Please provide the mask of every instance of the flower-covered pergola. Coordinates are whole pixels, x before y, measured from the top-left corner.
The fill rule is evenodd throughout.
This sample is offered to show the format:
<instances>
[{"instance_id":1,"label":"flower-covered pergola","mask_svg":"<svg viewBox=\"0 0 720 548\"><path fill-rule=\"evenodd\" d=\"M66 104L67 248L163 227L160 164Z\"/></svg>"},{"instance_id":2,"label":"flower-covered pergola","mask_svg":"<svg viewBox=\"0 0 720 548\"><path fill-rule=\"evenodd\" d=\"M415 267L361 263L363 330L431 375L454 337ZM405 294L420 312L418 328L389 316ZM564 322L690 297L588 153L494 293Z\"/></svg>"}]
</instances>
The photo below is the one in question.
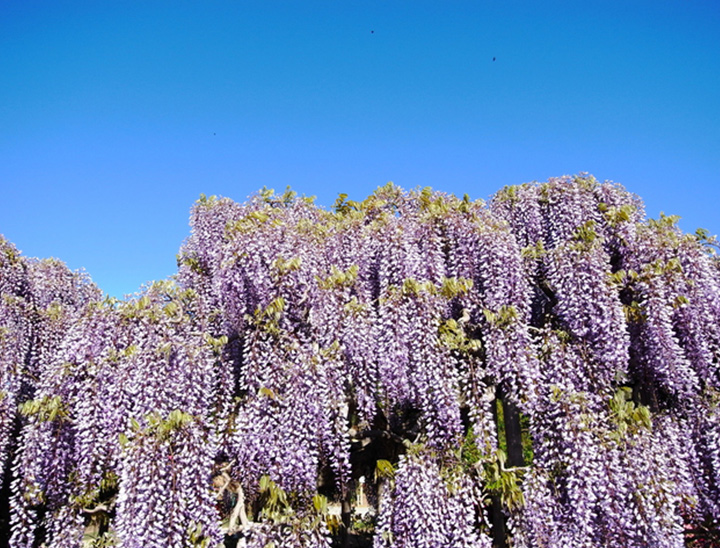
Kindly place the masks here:
<instances>
[{"instance_id":1,"label":"flower-covered pergola","mask_svg":"<svg viewBox=\"0 0 720 548\"><path fill-rule=\"evenodd\" d=\"M304 547L370 545L380 548L441 547L678 547L712 541L720 515L720 264L705 233L682 234L672 217L646 220L641 200L618 185L581 175L504 188L487 203L428 190L405 192L390 183L360 203L341 195L331 210L316 207L310 199L264 190L242 205L225 198L203 197L192 207L190 236L180 250L176 280L155 283L128 300L105 299L87 278L56 261L26 259L7 241L0 242L0 459L4 498L0 505L0 526L11 547L176 547L193 546ZM353 505L362 482L371 509L360 517Z\"/></svg>"}]
</instances>

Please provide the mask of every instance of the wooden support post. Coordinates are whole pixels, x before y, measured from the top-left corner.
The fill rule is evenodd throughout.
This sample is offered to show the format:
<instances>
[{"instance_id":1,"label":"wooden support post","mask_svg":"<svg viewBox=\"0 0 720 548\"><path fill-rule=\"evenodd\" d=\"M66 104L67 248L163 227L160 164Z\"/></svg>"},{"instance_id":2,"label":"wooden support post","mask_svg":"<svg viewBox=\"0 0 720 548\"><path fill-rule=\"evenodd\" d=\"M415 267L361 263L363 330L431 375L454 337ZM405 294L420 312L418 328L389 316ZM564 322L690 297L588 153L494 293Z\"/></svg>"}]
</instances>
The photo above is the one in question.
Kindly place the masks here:
<instances>
[{"instance_id":1,"label":"wooden support post","mask_svg":"<svg viewBox=\"0 0 720 548\"><path fill-rule=\"evenodd\" d=\"M507 462L509 467L523 467L525 464L523 454L520 419L520 414L515 404L508 397L503 397L501 400L503 408L507 454L508 459Z\"/></svg>"},{"instance_id":2,"label":"wooden support post","mask_svg":"<svg viewBox=\"0 0 720 548\"><path fill-rule=\"evenodd\" d=\"M343 496L341 508L342 528L341 534L342 544L342 548L349 548L350 544L350 539L351 517L352 507L350 499L351 497L351 490L347 487Z\"/></svg>"},{"instance_id":3,"label":"wooden support post","mask_svg":"<svg viewBox=\"0 0 720 548\"><path fill-rule=\"evenodd\" d=\"M497 494L491 497L491 513L490 517L492 526L491 530L493 541L493 548L507 548L507 533L505 521L505 516L502 510L502 506L500 498ZM496 403L494 401L492 408L493 418L499 438L498 415ZM498 443L501 441L498 438Z\"/></svg>"}]
</instances>

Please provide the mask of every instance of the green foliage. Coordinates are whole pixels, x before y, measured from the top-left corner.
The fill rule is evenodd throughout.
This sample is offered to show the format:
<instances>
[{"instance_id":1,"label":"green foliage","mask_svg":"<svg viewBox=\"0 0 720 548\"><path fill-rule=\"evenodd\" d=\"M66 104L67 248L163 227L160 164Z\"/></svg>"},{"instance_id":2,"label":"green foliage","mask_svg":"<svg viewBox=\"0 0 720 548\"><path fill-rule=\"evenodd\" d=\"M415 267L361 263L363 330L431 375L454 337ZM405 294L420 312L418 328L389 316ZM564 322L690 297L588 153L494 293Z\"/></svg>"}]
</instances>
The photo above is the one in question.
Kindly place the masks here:
<instances>
[{"instance_id":1,"label":"green foliage","mask_svg":"<svg viewBox=\"0 0 720 548\"><path fill-rule=\"evenodd\" d=\"M530 418L522 413L520 413L521 440L523 452L523 460L526 465L531 465L534 459L534 454L531 434L530 433Z\"/></svg>"},{"instance_id":2,"label":"green foliage","mask_svg":"<svg viewBox=\"0 0 720 548\"><path fill-rule=\"evenodd\" d=\"M473 205L481 205L483 201L472 202L466 193L461 200L453 195L446 195L433 192L430 187L426 187L416 195L420 211L432 218L441 218L454 211L458 211L462 213L466 213L470 212Z\"/></svg>"},{"instance_id":3,"label":"green foliage","mask_svg":"<svg viewBox=\"0 0 720 548\"><path fill-rule=\"evenodd\" d=\"M347 200L348 196L347 194L341 193L336 200L332 208L336 213L343 216L348 214L352 212L360 211L361 206L357 201Z\"/></svg>"},{"instance_id":4,"label":"green foliage","mask_svg":"<svg viewBox=\"0 0 720 548\"><path fill-rule=\"evenodd\" d=\"M273 400L277 399L277 396L273 390L264 386L261 386L258 391L258 395L269 398Z\"/></svg>"},{"instance_id":5,"label":"green foliage","mask_svg":"<svg viewBox=\"0 0 720 548\"><path fill-rule=\"evenodd\" d=\"M119 485L119 478L114 472L110 471L106 471L103 476L99 484L100 494L101 500L104 493L112 492L117 490Z\"/></svg>"},{"instance_id":6,"label":"green foliage","mask_svg":"<svg viewBox=\"0 0 720 548\"><path fill-rule=\"evenodd\" d=\"M620 387L612 397L609 402L610 414L611 420L615 426L615 430L610 434L612 438L619 442L627 439L628 437L638 433L644 429L647 430L652 430L652 422L650 410L646 406L635 404L632 400L632 389L629 387Z\"/></svg>"},{"instance_id":7,"label":"green foliage","mask_svg":"<svg viewBox=\"0 0 720 548\"><path fill-rule=\"evenodd\" d=\"M259 484L260 504L261 510L260 512L261 516L275 522L281 522L294 513L288 499L288 497L284 490L280 487L266 475L260 477Z\"/></svg>"},{"instance_id":8,"label":"green foliage","mask_svg":"<svg viewBox=\"0 0 720 548\"><path fill-rule=\"evenodd\" d=\"M175 300L172 300L162 307L163 313L169 318L171 322L175 323L179 323L183 321L184 315L183 309L179 302Z\"/></svg>"},{"instance_id":9,"label":"green foliage","mask_svg":"<svg viewBox=\"0 0 720 548\"><path fill-rule=\"evenodd\" d=\"M153 303L148 295L144 295L139 298L119 303L119 307L120 317L125 321L146 319L153 323L158 323L167 313L157 304Z\"/></svg>"},{"instance_id":10,"label":"green foliage","mask_svg":"<svg viewBox=\"0 0 720 548\"><path fill-rule=\"evenodd\" d=\"M314 516L313 520L316 524L324 521L329 532L333 535L338 535L343 527L343 524L339 516L330 514L329 509L328 501L327 497L321 494L315 494L312 499L312 504L315 516Z\"/></svg>"},{"instance_id":11,"label":"green foliage","mask_svg":"<svg viewBox=\"0 0 720 548\"><path fill-rule=\"evenodd\" d=\"M193 416L178 409L175 409L169 413L167 417L163 418L160 414L155 412L148 414L145 418L145 425L144 429L136 418L130 418L130 425L133 437L138 436L151 436L160 441L164 441L170 439L172 434L181 430L196 419ZM120 442L124 447L129 442L129 438L125 434L120 434Z\"/></svg>"},{"instance_id":12,"label":"green foliage","mask_svg":"<svg viewBox=\"0 0 720 548\"><path fill-rule=\"evenodd\" d=\"M498 496L503 506L510 511L518 510L524 506L524 497L520 485L526 468L521 468L505 469L505 463L507 459L506 453L502 449L498 448L493 457L483 463L483 477L485 488L491 496Z\"/></svg>"},{"instance_id":13,"label":"green foliage","mask_svg":"<svg viewBox=\"0 0 720 548\"><path fill-rule=\"evenodd\" d=\"M496 194L495 199L502 201L507 201L514 205L518 200L518 190L524 185L506 185Z\"/></svg>"},{"instance_id":14,"label":"green foliage","mask_svg":"<svg viewBox=\"0 0 720 548\"><path fill-rule=\"evenodd\" d=\"M459 277L452 277L448 278L443 278L440 285L439 290L440 295L449 300L461 295L467 294L473 288L473 280L471 279Z\"/></svg>"},{"instance_id":15,"label":"green foliage","mask_svg":"<svg viewBox=\"0 0 720 548\"><path fill-rule=\"evenodd\" d=\"M478 339L474 339L467 336L462 319L458 321L450 319L441 323L438 330L439 339L441 343L451 350L456 351L462 354L473 354L482 351L482 342Z\"/></svg>"},{"instance_id":16,"label":"green foliage","mask_svg":"<svg viewBox=\"0 0 720 548\"><path fill-rule=\"evenodd\" d=\"M476 438L472 427L471 426L463 439L463 442L461 448L461 461L464 467L468 469L475 467L483 458L483 452L477 447Z\"/></svg>"},{"instance_id":17,"label":"green foliage","mask_svg":"<svg viewBox=\"0 0 720 548\"><path fill-rule=\"evenodd\" d=\"M322 289L327 290L333 290L352 286L356 282L359 270L358 265L352 265L347 270L343 271L333 265L331 268L331 274L326 278L317 277L318 286Z\"/></svg>"},{"instance_id":18,"label":"green foliage","mask_svg":"<svg viewBox=\"0 0 720 548\"><path fill-rule=\"evenodd\" d=\"M573 177L573 182L580 187L588 191L592 191L597 188L600 184L595 177L586 173L582 173Z\"/></svg>"},{"instance_id":19,"label":"green foliage","mask_svg":"<svg viewBox=\"0 0 720 548\"><path fill-rule=\"evenodd\" d=\"M661 229L676 226L681 217L677 215L672 215L668 216L661 212L659 219L648 219L648 226Z\"/></svg>"},{"instance_id":20,"label":"green foliage","mask_svg":"<svg viewBox=\"0 0 720 548\"><path fill-rule=\"evenodd\" d=\"M351 530L362 535L370 535L374 533L376 528L375 517L370 513L362 515L353 515L351 526Z\"/></svg>"},{"instance_id":21,"label":"green foliage","mask_svg":"<svg viewBox=\"0 0 720 548\"><path fill-rule=\"evenodd\" d=\"M436 296L440 296L449 300L466 293L472 288L473 280L460 277L452 277L450 278L442 278L438 286L430 280L420 281L414 278L406 278L400 286L390 286L388 290L388 298L400 296L419 298L425 295Z\"/></svg>"},{"instance_id":22,"label":"green foliage","mask_svg":"<svg viewBox=\"0 0 720 548\"><path fill-rule=\"evenodd\" d=\"M433 190L429 187L425 187L418 196L418 200L421 211L429 213L432 215L441 215L447 213L450 209L448 202L442 195L437 195L433 200Z\"/></svg>"},{"instance_id":23,"label":"green foliage","mask_svg":"<svg viewBox=\"0 0 720 548\"><path fill-rule=\"evenodd\" d=\"M10 265L18 264L21 260L21 255L13 245L6 239L0 235L0 248L2 248L3 253L0 257L0 267L6 262Z\"/></svg>"},{"instance_id":24,"label":"green foliage","mask_svg":"<svg viewBox=\"0 0 720 548\"><path fill-rule=\"evenodd\" d=\"M607 272L608 282L619 291L628 285L632 279L632 275L637 273L631 270L628 273L624 270L619 270L615 272Z\"/></svg>"},{"instance_id":25,"label":"green foliage","mask_svg":"<svg viewBox=\"0 0 720 548\"><path fill-rule=\"evenodd\" d=\"M288 184L284 193L280 195L275 194L275 190L264 187L258 194L261 199L266 203L272 206L290 206L296 201L297 194Z\"/></svg>"},{"instance_id":26,"label":"green foliage","mask_svg":"<svg viewBox=\"0 0 720 548\"><path fill-rule=\"evenodd\" d=\"M242 218L236 221L228 223L225 228L225 233L228 238L232 238L236 233L243 234L254 232L267 223L271 223L277 226L282 224L273 211L273 207L266 206L261 210L256 210L252 211Z\"/></svg>"},{"instance_id":27,"label":"green foliage","mask_svg":"<svg viewBox=\"0 0 720 548\"><path fill-rule=\"evenodd\" d=\"M368 304L360 302L354 295L343 307L344 312L353 315L361 314L369 309L369 305Z\"/></svg>"},{"instance_id":28,"label":"green foliage","mask_svg":"<svg viewBox=\"0 0 720 548\"><path fill-rule=\"evenodd\" d=\"M205 340L212 350L214 355L219 356L221 355L223 347L228 343L228 336L224 335L218 338L214 338L205 332L204 337Z\"/></svg>"},{"instance_id":29,"label":"green foliage","mask_svg":"<svg viewBox=\"0 0 720 548\"><path fill-rule=\"evenodd\" d=\"M296 257L289 259L279 256L271 263L271 267L278 278L283 276L286 274L300 269L302 264L302 260L300 257Z\"/></svg>"},{"instance_id":30,"label":"green foliage","mask_svg":"<svg viewBox=\"0 0 720 548\"><path fill-rule=\"evenodd\" d=\"M52 321L58 321L63 318L64 312L64 307L60 302L54 301L43 311L46 317Z\"/></svg>"},{"instance_id":31,"label":"green foliage","mask_svg":"<svg viewBox=\"0 0 720 548\"><path fill-rule=\"evenodd\" d=\"M522 248L521 253L522 257L527 259L534 260L538 260L547 254L542 240L538 240L534 245L530 245Z\"/></svg>"},{"instance_id":32,"label":"green foliage","mask_svg":"<svg viewBox=\"0 0 720 548\"><path fill-rule=\"evenodd\" d=\"M94 532L89 532L85 533L82 539L82 548L113 548L117 546L118 540L114 532L110 531L104 533Z\"/></svg>"},{"instance_id":33,"label":"green foliage","mask_svg":"<svg viewBox=\"0 0 720 548\"><path fill-rule=\"evenodd\" d=\"M654 276L660 277L660 276L676 274L681 274L683 271L682 265L680 261L677 257L672 257L666 261L661 259L655 261L646 265L640 275L640 277L650 278Z\"/></svg>"},{"instance_id":34,"label":"green foliage","mask_svg":"<svg viewBox=\"0 0 720 548\"><path fill-rule=\"evenodd\" d=\"M394 479L396 470L394 466L390 461L382 459L378 459L376 463L375 472L375 479L377 480L382 478L387 479Z\"/></svg>"},{"instance_id":35,"label":"green foliage","mask_svg":"<svg viewBox=\"0 0 720 548\"><path fill-rule=\"evenodd\" d=\"M404 296L408 296L419 297L423 293L429 293L435 285L430 282L431 281L421 282L413 278L406 278L403 283L401 292Z\"/></svg>"},{"instance_id":36,"label":"green foliage","mask_svg":"<svg viewBox=\"0 0 720 548\"><path fill-rule=\"evenodd\" d=\"M518 315L517 308L513 305L503 305L495 312L490 309L486 308L483 311L484 317L491 326L499 328L503 328L509 326L516 320Z\"/></svg>"},{"instance_id":37,"label":"green foliage","mask_svg":"<svg viewBox=\"0 0 720 548\"><path fill-rule=\"evenodd\" d=\"M676 257L672 257L666 260L660 259L644 265L640 273L631 269L627 271L619 270L614 273L608 273L608 283L617 291L629 290L637 295L637 284L651 284L655 278L668 277L672 279L683 275L684 270L681 261ZM647 315L644 304L641 300L633 300L629 303L622 304L627 323L642 323L646 321ZM689 299L686 295L680 294L674 297L671 304L673 308L680 308L690 303Z\"/></svg>"},{"instance_id":38,"label":"green foliage","mask_svg":"<svg viewBox=\"0 0 720 548\"><path fill-rule=\"evenodd\" d=\"M597 223L593 220L589 220L578 226L574 235L574 239L577 243L582 245L583 247L590 246L598 239L598 235L595 229Z\"/></svg>"},{"instance_id":39,"label":"green foliage","mask_svg":"<svg viewBox=\"0 0 720 548\"><path fill-rule=\"evenodd\" d=\"M256 325L271 334L276 335L280 334L279 322L285 309L286 305L285 299L281 296L278 296L267 305L264 309L259 307L254 311L254 317L247 318Z\"/></svg>"},{"instance_id":40,"label":"green foliage","mask_svg":"<svg viewBox=\"0 0 720 548\"><path fill-rule=\"evenodd\" d=\"M202 193L201 193L199 198L196 203L210 209L218 200L216 196L212 195L209 197Z\"/></svg>"},{"instance_id":41,"label":"green foliage","mask_svg":"<svg viewBox=\"0 0 720 548\"><path fill-rule=\"evenodd\" d=\"M608 207L606 203L600 202L598 205L598 210L603 213L610 227L614 227L623 222L627 222L631 220L633 215L638 209L632 204L625 204L619 208L614 206Z\"/></svg>"},{"instance_id":42,"label":"green foliage","mask_svg":"<svg viewBox=\"0 0 720 548\"><path fill-rule=\"evenodd\" d=\"M698 241L703 243L708 242L712 239L708 230L703 228L698 228L695 233L695 235Z\"/></svg>"},{"instance_id":43,"label":"green foliage","mask_svg":"<svg viewBox=\"0 0 720 548\"><path fill-rule=\"evenodd\" d=\"M629 305L623 305L623 310L625 314L626 320L629 323L643 323L646 319L646 313L643 307L636 301L632 301Z\"/></svg>"},{"instance_id":44,"label":"green foliage","mask_svg":"<svg viewBox=\"0 0 720 548\"><path fill-rule=\"evenodd\" d=\"M18 409L20 414L27 417L36 417L41 422L53 422L57 420L61 421L68 418L68 414L67 407L62 400L61 396L57 395L52 397L47 395L37 399L30 400L19 405Z\"/></svg>"}]
</instances>

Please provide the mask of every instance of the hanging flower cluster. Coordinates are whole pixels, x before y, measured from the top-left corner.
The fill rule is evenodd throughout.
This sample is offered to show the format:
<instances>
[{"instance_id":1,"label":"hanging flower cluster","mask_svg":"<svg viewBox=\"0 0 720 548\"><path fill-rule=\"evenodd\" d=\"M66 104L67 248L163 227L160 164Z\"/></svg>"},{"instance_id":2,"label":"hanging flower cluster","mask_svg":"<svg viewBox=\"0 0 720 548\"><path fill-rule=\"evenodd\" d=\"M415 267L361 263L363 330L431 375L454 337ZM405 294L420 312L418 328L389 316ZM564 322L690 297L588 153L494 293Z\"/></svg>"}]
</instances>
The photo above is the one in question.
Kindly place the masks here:
<instances>
[{"instance_id":1,"label":"hanging flower cluster","mask_svg":"<svg viewBox=\"0 0 720 548\"><path fill-rule=\"evenodd\" d=\"M84 275L71 272L59 262L26 259L5 239L0 244L0 468L9 545L13 547L269 546L330 547L355 542L382 548L425 546L522 547L588 546L677 547L712 536L720 521L720 267L707 234L684 235L670 217L646 221L641 201L617 185L582 175L501 189L488 204L428 190L405 192L390 183L360 203L341 195L331 210L316 207L310 199L265 190L242 205L226 198L202 197L191 210L191 234L179 253L176 281L153 284L125 302L105 299Z\"/></svg>"},{"instance_id":2,"label":"hanging flower cluster","mask_svg":"<svg viewBox=\"0 0 720 548\"><path fill-rule=\"evenodd\" d=\"M149 288L141 298L122 303L111 301L89 303L63 336L34 383L33 396L17 408L23 420L12 470L12 546L34 546L41 542L54 546L79 546L89 525L94 525L99 537L114 538L123 546L183 545L189 531L200 525L207 539L220 540L214 499L207 483L218 450L210 420L215 408L216 361L211 346L192 323L194 294L160 283ZM109 518L115 520L112 535L106 533Z\"/></svg>"}]
</instances>

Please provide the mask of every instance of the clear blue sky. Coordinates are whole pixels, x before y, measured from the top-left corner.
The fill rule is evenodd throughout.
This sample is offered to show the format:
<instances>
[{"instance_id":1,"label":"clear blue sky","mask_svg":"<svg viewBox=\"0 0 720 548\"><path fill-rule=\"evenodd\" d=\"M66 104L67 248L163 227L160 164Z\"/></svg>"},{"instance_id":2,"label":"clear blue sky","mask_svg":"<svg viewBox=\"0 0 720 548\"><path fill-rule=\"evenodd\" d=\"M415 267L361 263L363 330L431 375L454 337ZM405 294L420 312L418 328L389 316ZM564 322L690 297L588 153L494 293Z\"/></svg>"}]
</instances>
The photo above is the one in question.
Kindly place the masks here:
<instances>
[{"instance_id":1,"label":"clear blue sky","mask_svg":"<svg viewBox=\"0 0 720 548\"><path fill-rule=\"evenodd\" d=\"M0 231L28 256L59 257L72 268L84 267L103 290L117 296L134 292L145 282L174 274L176 253L188 233L188 210L201 193L227 196L240 201L265 185L282 191L287 185L329 207L340 191L360 200L390 180L405 188L423 186L484 199L503 186L583 171L619 182L646 200L648 215L680 214L682 229L720 231L720 4L717 0L573 1L334 0L330 1L72 1L0 0Z\"/></svg>"}]
</instances>

